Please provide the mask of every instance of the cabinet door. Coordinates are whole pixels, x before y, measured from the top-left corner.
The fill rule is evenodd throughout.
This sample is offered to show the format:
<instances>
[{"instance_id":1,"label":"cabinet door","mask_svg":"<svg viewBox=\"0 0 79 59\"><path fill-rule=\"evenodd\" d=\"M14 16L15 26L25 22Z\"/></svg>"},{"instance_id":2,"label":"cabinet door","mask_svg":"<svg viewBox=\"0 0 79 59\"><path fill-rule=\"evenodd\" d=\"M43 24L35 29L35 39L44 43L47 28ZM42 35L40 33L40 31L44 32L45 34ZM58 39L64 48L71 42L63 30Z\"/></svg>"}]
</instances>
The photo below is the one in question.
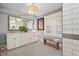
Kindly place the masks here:
<instances>
[{"instance_id":1,"label":"cabinet door","mask_svg":"<svg viewBox=\"0 0 79 59\"><path fill-rule=\"evenodd\" d=\"M26 44L25 39L25 38L22 34L21 39L21 45L25 45Z\"/></svg>"},{"instance_id":2,"label":"cabinet door","mask_svg":"<svg viewBox=\"0 0 79 59\"><path fill-rule=\"evenodd\" d=\"M28 40L28 34L23 34L21 38L21 45L25 45L25 44L29 43Z\"/></svg>"},{"instance_id":3,"label":"cabinet door","mask_svg":"<svg viewBox=\"0 0 79 59\"><path fill-rule=\"evenodd\" d=\"M8 37L7 35L7 49L10 50L8 49L13 49L14 47L14 39L12 37Z\"/></svg>"},{"instance_id":4,"label":"cabinet door","mask_svg":"<svg viewBox=\"0 0 79 59\"><path fill-rule=\"evenodd\" d=\"M15 40L15 48L21 46L21 40L19 35L16 35Z\"/></svg>"}]
</instances>

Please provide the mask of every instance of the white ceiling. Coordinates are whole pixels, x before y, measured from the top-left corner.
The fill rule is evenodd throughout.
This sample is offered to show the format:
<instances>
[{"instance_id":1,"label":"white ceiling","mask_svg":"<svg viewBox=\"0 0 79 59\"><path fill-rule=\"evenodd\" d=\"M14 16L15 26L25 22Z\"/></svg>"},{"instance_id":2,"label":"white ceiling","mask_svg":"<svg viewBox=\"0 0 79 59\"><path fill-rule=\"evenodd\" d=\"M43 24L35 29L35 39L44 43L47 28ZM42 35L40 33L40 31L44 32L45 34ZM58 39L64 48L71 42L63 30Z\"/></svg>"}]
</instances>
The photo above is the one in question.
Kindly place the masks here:
<instances>
[{"instance_id":1,"label":"white ceiling","mask_svg":"<svg viewBox=\"0 0 79 59\"><path fill-rule=\"evenodd\" d=\"M26 3L2 3L4 4L0 4L0 7L4 7L4 8L9 10L16 11L15 14L19 15L20 16L26 17L27 16L32 16L29 14L28 13L27 7L28 3L24 4ZM37 12L38 13L34 15L37 17L38 17L51 11L53 11L62 7L60 3L36 3L39 9L39 11ZM7 12L7 13L11 13L9 12L11 11Z\"/></svg>"}]
</instances>

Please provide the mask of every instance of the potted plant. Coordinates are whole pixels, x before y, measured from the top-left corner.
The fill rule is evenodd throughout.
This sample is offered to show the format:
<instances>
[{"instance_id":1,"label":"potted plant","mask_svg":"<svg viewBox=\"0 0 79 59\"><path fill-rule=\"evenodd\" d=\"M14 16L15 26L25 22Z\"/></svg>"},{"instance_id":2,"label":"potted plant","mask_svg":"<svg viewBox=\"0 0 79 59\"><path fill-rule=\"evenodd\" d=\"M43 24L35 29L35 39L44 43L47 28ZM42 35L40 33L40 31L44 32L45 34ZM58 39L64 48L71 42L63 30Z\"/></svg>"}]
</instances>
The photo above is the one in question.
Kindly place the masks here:
<instances>
[{"instance_id":1,"label":"potted plant","mask_svg":"<svg viewBox=\"0 0 79 59\"><path fill-rule=\"evenodd\" d=\"M20 26L19 29L21 32L28 32L28 28L25 26Z\"/></svg>"}]
</instances>

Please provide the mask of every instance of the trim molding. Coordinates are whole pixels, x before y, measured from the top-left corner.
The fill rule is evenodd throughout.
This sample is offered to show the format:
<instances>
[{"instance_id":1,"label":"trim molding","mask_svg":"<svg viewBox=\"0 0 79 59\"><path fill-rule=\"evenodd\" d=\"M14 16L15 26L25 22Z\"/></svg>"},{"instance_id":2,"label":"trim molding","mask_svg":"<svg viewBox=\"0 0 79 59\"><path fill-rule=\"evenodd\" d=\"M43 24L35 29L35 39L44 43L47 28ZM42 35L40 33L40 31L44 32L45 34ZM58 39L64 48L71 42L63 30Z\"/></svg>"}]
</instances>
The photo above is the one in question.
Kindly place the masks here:
<instances>
[{"instance_id":1,"label":"trim molding","mask_svg":"<svg viewBox=\"0 0 79 59\"><path fill-rule=\"evenodd\" d=\"M69 34L63 33L62 37L63 35L63 38L73 39L76 40L79 40L79 35L75 34Z\"/></svg>"},{"instance_id":2,"label":"trim molding","mask_svg":"<svg viewBox=\"0 0 79 59\"><path fill-rule=\"evenodd\" d=\"M42 17L50 15L58 12L62 11L62 8L58 8L60 9L57 9L53 11L48 12L40 16L38 16L38 18L42 18Z\"/></svg>"}]
</instances>

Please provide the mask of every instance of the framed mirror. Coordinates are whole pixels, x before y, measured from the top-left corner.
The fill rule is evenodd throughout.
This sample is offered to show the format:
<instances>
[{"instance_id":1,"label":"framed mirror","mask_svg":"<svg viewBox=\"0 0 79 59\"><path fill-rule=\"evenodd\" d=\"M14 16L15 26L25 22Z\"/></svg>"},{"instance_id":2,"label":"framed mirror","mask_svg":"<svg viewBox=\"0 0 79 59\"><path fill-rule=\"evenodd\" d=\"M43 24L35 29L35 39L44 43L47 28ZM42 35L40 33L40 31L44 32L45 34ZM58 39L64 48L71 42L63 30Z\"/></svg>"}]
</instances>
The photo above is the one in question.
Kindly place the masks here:
<instances>
[{"instance_id":1,"label":"framed mirror","mask_svg":"<svg viewBox=\"0 0 79 59\"><path fill-rule=\"evenodd\" d=\"M38 18L37 25L38 30L44 30L44 18L40 18L39 20Z\"/></svg>"},{"instance_id":2,"label":"framed mirror","mask_svg":"<svg viewBox=\"0 0 79 59\"><path fill-rule=\"evenodd\" d=\"M18 31L20 26L23 26L23 22L21 18L20 18L9 16L8 19L8 30L11 31Z\"/></svg>"}]
</instances>

